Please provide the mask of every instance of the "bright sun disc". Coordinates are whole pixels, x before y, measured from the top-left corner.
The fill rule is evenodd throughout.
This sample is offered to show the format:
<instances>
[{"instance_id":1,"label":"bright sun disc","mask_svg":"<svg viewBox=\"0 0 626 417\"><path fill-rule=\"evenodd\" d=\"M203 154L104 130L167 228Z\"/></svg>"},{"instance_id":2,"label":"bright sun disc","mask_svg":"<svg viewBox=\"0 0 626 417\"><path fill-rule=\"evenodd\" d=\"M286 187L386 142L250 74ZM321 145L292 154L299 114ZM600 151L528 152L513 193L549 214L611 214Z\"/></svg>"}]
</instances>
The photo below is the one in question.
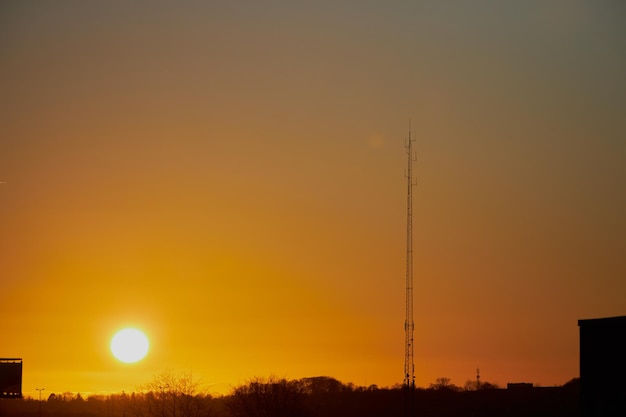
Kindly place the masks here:
<instances>
[{"instance_id":1,"label":"bright sun disc","mask_svg":"<svg viewBox=\"0 0 626 417\"><path fill-rule=\"evenodd\" d=\"M119 360L126 363L134 363L144 358L148 351L149 347L149 343L147 338L144 333L136 329L131 328L127 328L117 332L111 340L110 346L112 354Z\"/></svg>"}]
</instances>

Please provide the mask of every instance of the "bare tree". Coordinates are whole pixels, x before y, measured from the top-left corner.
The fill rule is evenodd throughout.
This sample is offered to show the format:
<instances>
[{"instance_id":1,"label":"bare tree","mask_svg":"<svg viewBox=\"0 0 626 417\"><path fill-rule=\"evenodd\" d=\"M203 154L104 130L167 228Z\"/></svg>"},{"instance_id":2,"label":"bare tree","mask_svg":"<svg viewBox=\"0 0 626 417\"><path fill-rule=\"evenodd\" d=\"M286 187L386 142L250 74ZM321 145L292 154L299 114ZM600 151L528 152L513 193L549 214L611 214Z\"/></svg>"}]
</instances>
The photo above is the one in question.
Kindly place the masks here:
<instances>
[{"instance_id":1,"label":"bare tree","mask_svg":"<svg viewBox=\"0 0 626 417\"><path fill-rule=\"evenodd\" d=\"M322 376L317 377L312 377L304 378L300 380L304 387L305 391L309 394L315 395L333 393L338 393L347 389L341 382L334 378L330 377Z\"/></svg>"},{"instance_id":2,"label":"bare tree","mask_svg":"<svg viewBox=\"0 0 626 417\"><path fill-rule=\"evenodd\" d=\"M300 417L306 415L303 399L305 395L305 385L300 381L289 381L285 379L278 379L273 376L267 379L257 378L252 379L246 384L235 388L232 393L227 404L228 409L234 417Z\"/></svg>"},{"instance_id":3,"label":"bare tree","mask_svg":"<svg viewBox=\"0 0 626 417\"><path fill-rule=\"evenodd\" d=\"M467 380L463 388L463 390L468 391L485 390L492 389L497 389L500 387L496 384L485 381L478 383L478 381L474 380Z\"/></svg>"},{"instance_id":4,"label":"bare tree","mask_svg":"<svg viewBox=\"0 0 626 417\"><path fill-rule=\"evenodd\" d=\"M438 390L445 390L458 391L459 387L451 383L451 379L446 377L440 377L435 380L435 382L429 385L429 389Z\"/></svg>"},{"instance_id":5,"label":"bare tree","mask_svg":"<svg viewBox=\"0 0 626 417\"><path fill-rule=\"evenodd\" d=\"M140 394L134 394L126 398L128 412L136 417L202 417L210 415L210 411L207 406L206 396L198 393L198 383L193 380L191 373L183 372L166 371L155 376L152 381L140 387Z\"/></svg>"}]
</instances>

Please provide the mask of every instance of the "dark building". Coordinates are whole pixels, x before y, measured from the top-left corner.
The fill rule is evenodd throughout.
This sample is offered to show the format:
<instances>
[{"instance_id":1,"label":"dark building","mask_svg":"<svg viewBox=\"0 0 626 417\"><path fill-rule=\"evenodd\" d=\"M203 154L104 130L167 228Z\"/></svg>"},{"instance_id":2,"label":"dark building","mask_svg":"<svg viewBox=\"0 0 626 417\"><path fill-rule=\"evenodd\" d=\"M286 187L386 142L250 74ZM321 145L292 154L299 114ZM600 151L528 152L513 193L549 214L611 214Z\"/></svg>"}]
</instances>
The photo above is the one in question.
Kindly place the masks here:
<instances>
[{"instance_id":1,"label":"dark building","mask_svg":"<svg viewBox=\"0 0 626 417\"><path fill-rule=\"evenodd\" d=\"M22 398L22 358L0 358L0 398Z\"/></svg>"},{"instance_id":2,"label":"dark building","mask_svg":"<svg viewBox=\"0 0 626 417\"><path fill-rule=\"evenodd\" d=\"M581 417L608 416L626 416L626 316L579 320L578 324L580 329L580 359Z\"/></svg>"}]
</instances>

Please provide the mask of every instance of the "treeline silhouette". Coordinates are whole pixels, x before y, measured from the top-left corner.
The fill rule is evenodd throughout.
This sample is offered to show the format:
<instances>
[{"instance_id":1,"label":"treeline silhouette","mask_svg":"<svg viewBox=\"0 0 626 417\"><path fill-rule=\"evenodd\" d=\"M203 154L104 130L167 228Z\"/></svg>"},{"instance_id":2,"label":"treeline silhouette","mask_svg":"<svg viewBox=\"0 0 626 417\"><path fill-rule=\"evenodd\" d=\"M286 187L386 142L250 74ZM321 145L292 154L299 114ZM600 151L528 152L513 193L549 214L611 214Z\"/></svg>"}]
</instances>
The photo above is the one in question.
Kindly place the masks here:
<instances>
[{"instance_id":1,"label":"treeline silhouette","mask_svg":"<svg viewBox=\"0 0 626 417\"><path fill-rule=\"evenodd\" d=\"M199 384L191 379L190 374L165 372L134 392L108 395L92 395L85 398L79 394L52 394L43 402L29 398L18 400L4 400L0 402L0 416L25 417L51 417L311 417L399 417L405 415L404 405L407 392L404 387L380 388L374 385L364 387L343 383L331 377L322 376L292 380L273 377L252 379L236 387L227 395L211 395L199 390ZM514 417L529 416L569 417L579 415L579 381L577 377L561 387L545 387L502 389L493 384L481 382L478 386L469 381L463 389L452 384L448 378L440 378L426 389L418 388L414 390L416 408L415 417L508 416Z\"/></svg>"}]
</instances>

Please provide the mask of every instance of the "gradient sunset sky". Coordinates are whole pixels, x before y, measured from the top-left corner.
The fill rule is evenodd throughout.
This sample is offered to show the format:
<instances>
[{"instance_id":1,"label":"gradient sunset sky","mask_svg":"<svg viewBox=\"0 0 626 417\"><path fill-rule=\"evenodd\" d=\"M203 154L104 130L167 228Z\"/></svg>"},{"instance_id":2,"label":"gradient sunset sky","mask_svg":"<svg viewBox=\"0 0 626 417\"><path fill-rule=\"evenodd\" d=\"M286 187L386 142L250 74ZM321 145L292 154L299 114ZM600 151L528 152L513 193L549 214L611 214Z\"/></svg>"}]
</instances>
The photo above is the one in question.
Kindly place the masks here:
<instances>
[{"instance_id":1,"label":"gradient sunset sky","mask_svg":"<svg viewBox=\"0 0 626 417\"><path fill-rule=\"evenodd\" d=\"M359 385L391 386L403 380L406 216L405 148L409 119L416 138L414 208L416 380L419 387L445 376L461 386L480 369L482 381L559 385L578 375L578 319L626 315L626 2L574 1L358 1L188 2L2 1L0 11L0 357L22 357L24 394L75 392L87 393L130 392L166 369L192 372L209 391L223 392L253 376L304 377L326 375ZM148 356L136 365L123 364L112 357L108 345L115 331L129 325L144 330L152 343Z\"/></svg>"}]
</instances>

